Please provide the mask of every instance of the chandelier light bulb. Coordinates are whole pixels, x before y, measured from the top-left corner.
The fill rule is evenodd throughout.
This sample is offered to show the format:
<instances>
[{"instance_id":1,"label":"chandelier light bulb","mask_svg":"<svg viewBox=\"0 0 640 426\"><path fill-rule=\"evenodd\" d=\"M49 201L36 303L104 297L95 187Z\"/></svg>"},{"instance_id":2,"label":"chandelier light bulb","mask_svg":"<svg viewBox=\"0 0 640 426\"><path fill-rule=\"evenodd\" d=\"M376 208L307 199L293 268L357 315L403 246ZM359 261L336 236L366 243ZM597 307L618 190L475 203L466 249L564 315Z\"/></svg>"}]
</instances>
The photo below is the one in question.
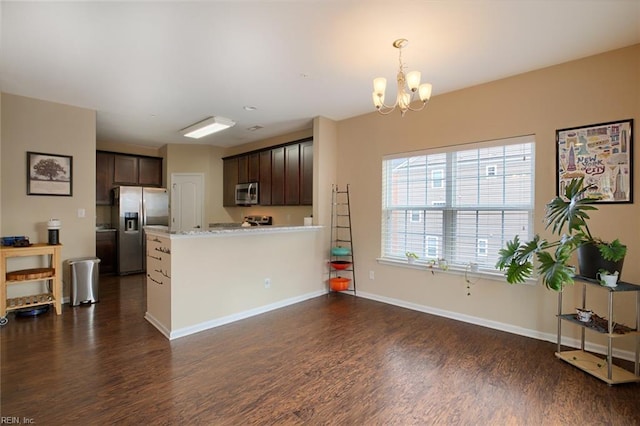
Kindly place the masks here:
<instances>
[{"instance_id":1,"label":"chandelier light bulb","mask_svg":"<svg viewBox=\"0 0 640 426\"><path fill-rule=\"evenodd\" d=\"M419 86L419 97L422 102L427 101L430 99L432 90L432 85L428 83L424 83Z\"/></svg>"},{"instance_id":2,"label":"chandelier light bulb","mask_svg":"<svg viewBox=\"0 0 640 426\"><path fill-rule=\"evenodd\" d=\"M375 78L373 82L374 88L374 93L380 95L380 94L384 96L384 95L386 88L386 78L380 77L379 78Z\"/></svg>"},{"instance_id":3,"label":"chandelier light bulb","mask_svg":"<svg viewBox=\"0 0 640 426\"><path fill-rule=\"evenodd\" d=\"M415 92L418 88L420 84L421 74L419 71L411 71L406 75L406 79L407 85L412 92Z\"/></svg>"}]
</instances>

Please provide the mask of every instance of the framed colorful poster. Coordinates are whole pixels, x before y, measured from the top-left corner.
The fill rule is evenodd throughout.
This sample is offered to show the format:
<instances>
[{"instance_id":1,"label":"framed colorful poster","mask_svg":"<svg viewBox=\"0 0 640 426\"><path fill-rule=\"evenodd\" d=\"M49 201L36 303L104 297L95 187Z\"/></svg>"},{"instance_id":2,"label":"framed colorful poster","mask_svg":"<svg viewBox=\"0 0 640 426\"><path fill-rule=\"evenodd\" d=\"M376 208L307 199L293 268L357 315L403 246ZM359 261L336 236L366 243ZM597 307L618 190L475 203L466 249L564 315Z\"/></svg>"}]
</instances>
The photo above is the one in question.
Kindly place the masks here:
<instances>
[{"instance_id":1,"label":"framed colorful poster","mask_svg":"<svg viewBox=\"0 0 640 426\"><path fill-rule=\"evenodd\" d=\"M633 203L633 159L632 155L633 137L633 119L620 121L556 130L557 190L558 195L563 194L567 183L574 178L584 178L584 185L589 185L590 189L587 194L590 198L594 198L596 203Z\"/></svg>"}]
</instances>

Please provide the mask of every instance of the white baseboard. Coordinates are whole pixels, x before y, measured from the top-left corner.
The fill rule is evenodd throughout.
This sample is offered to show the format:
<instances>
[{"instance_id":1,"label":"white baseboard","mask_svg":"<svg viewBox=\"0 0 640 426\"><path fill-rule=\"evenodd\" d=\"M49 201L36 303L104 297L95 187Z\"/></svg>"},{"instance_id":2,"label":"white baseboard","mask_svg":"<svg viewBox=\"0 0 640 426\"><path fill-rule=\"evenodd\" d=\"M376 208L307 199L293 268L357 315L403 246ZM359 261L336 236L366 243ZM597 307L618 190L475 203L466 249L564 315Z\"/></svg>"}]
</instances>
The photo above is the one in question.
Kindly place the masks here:
<instances>
[{"instance_id":1,"label":"white baseboard","mask_svg":"<svg viewBox=\"0 0 640 426\"><path fill-rule=\"evenodd\" d=\"M413 303L398 299L390 298L370 293L358 291L357 296L409 309L434 315L494 329L549 342L557 343L557 334L545 333L539 331L481 318ZM613 348L613 357L630 361L635 361L635 354L630 351L625 351ZM585 350L596 353L606 355L607 351L607 346L585 342ZM561 345L576 348L580 348L580 340L563 336Z\"/></svg>"},{"instance_id":2,"label":"white baseboard","mask_svg":"<svg viewBox=\"0 0 640 426\"><path fill-rule=\"evenodd\" d=\"M166 337L171 340L175 339L213 328L244 319L297 303L326 294L326 291L316 291L310 293L286 299L273 303L219 318L171 331L157 321L153 316L148 313L144 317L161 332Z\"/></svg>"},{"instance_id":3,"label":"white baseboard","mask_svg":"<svg viewBox=\"0 0 640 426\"><path fill-rule=\"evenodd\" d=\"M163 334L166 338L171 339L170 335L170 331L159 321L151 314L149 312L145 312L145 314L144 318Z\"/></svg>"}]
</instances>

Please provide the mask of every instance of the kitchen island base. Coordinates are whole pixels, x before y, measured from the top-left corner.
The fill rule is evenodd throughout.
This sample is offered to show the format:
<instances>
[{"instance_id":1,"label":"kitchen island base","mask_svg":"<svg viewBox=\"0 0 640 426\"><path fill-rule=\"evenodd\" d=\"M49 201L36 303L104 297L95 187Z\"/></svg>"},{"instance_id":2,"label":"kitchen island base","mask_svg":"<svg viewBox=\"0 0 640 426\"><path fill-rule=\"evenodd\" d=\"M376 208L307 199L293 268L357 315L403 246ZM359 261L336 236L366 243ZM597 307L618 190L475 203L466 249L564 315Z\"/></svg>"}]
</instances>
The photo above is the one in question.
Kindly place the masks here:
<instances>
[{"instance_id":1,"label":"kitchen island base","mask_svg":"<svg viewBox=\"0 0 640 426\"><path fill-rule=\"evenodd\" d=\"M300 227L272 227L196 232L185 234L172 234L163 229L145 228L147 236L147 311L144 317L170 340L306 300L327 293L326 285L323 281L322 227L316 226Z\"/></svg>"}]
</instances>

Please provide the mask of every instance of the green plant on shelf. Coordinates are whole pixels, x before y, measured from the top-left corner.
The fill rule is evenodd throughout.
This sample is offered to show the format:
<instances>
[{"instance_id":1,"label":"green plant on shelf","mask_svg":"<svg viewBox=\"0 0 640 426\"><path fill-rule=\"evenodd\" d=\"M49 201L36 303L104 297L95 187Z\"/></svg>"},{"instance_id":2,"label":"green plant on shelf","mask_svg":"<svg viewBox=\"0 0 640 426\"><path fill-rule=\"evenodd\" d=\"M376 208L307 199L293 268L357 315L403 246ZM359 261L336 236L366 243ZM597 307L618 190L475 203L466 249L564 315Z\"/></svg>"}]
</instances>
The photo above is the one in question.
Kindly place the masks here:
<instances>
[{"instance_id":1,"label":"green plant on shelf","mask_svg":"<svg viewBox=\"0 0 640 426\"><path fill-rule=\"evenodd\" d=\"M627 247L617 239L607 242L591 235L587 222L590 217L587 212L597 210L592 204L597 200L587 196L592 186L583 186L583 178L571 180L565 188L564 194L556 197L546 204L545 215L545 224L558 238L554 241L548 241L536 234L530 241L521 241L518 234L500 250L496 268L505 272L506 281L512 284L522 283L536 272L540 275L545 286L556 291L562 291L563 285L572 284L576 269L569 263L574 252L586 246L594 246L603 260L615 262L620 261L625 257Z\"/></svg>"}]
</instances>

